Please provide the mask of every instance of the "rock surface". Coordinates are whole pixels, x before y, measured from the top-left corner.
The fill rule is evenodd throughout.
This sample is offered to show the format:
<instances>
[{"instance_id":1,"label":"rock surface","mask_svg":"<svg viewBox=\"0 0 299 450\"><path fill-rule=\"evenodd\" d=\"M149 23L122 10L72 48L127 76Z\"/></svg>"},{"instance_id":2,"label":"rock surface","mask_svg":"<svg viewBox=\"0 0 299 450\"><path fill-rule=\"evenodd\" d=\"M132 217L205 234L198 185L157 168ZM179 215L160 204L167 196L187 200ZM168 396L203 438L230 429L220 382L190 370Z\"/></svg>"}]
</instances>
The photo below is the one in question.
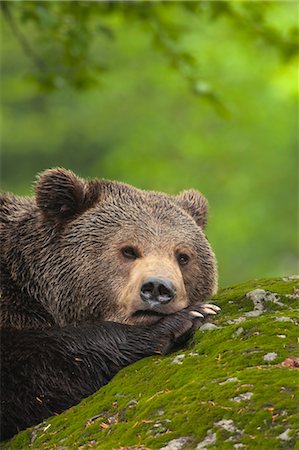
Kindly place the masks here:
<instances>
[{"instance_id":1,"label":"rock surface","mask_svg":"<svg viewBox=\"0 0 299 450\"><path fill-rule=\"evenodd\" d=\"M298 300L299 278L286 276L284 279L256 280L221 290L211 301L221 307L222 311L213 321L216 327L207 327L198 331L189 346L176 354L147 358L121 371L110 383L95 394L59 416L54 417L37 426L22 432L6 443L2 443L1 449L74 450L101 449L105 450L212 449L292 449L296 446L299 417L296 390L299 379L299 371L295 356L298 356ZM287 365L287 361L295 362Z\"/></svg>"}]
</instances>

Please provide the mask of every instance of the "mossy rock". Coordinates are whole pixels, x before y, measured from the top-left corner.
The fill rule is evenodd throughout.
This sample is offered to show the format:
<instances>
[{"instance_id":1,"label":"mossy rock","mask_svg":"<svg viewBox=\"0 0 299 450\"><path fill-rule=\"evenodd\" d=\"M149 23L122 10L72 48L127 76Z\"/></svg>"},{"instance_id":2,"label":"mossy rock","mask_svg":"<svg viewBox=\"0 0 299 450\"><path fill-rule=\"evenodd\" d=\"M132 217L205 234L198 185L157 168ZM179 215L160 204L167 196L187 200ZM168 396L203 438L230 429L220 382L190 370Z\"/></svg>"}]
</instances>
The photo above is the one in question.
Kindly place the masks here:
<instances>
[{"instance_id":1,"label":"mossy rock","mask_svg":"<svg viewBox=\"0 0 299 450\"><path fill-rule=\"evenodd\" d=\"M215 327L209 330L199 330L187 348L166 357L158 356L144 359L122 370L110 383L95 394L59 416L53 417L37 426L22 432L9 441L2 443L2 449L83 449L173 449L253 449L290 449L299 448L295 438L299 420L297 390L299 373L290 357L298 356L298 314L299 280L296 276L283 279L255 280L222 290L211 300L223 309L214 321ZM257 289L262 289L268 292L257 291L254 295L248 293Z\"/></svg>"}]
</instances>

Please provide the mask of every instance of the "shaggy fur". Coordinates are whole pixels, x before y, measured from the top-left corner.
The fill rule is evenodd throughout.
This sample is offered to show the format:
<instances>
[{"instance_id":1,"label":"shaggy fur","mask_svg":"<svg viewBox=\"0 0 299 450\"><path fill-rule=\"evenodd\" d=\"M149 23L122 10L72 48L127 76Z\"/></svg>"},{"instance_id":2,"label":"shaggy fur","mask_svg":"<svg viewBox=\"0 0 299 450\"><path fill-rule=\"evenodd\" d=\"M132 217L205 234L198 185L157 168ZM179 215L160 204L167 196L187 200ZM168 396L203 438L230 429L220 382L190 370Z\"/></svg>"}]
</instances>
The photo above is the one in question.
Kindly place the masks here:
<instances>
[{"instance_id":1,"label":"shaggy fur","mask_svg":"<svg viewBox=\"0 0 299 450\"><path fill-rule=\"evenodd\" d=\"M9 195L1 197L0 212L1 272L1 352L2 358L1 397L1 437L5 439L17 432L75 404L104 385L123 367L146 356L158 353L164 354L186 341L201 321L193 312L207 313L201 305L216 290L217 278L215 259L203 230L206 223L207 203L203 196L195 191L187 191L177 196L142 191L125 184L102 180L86 181L63 169L44 171L36 184L36 198L23 198ZM141 290L153 276L172 285L174 297L164 305L161 301L146 302L140 295Z\"/></svg>"}]
</instances>

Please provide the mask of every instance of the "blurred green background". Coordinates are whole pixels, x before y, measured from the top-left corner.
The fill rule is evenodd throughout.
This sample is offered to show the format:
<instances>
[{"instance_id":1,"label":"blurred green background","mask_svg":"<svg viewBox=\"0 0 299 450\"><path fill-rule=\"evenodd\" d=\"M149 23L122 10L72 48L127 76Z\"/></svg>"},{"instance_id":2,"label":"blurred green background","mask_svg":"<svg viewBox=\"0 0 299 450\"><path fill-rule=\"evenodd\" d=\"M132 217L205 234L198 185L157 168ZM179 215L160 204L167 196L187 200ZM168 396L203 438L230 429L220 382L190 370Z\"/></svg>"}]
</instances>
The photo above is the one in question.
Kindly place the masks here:
<instances>
[{"instance_id":1,"label":"blurred green background","mask_svg":"<svg viewBox=\"0 0 299 450\"><path fill-rule=\"evenodd\" d=\"M297 166L298 134L297 72L298 68L298 3L290 2L104 2L2 2L2 87L1 91L2 107L1 181L3 190L25 195L32 193L32 184L37 173L49 167L63 166L84 177L101 177L125 181L141 188L175 193L188 188L197 188L205 194L210 204L210 218L207 233L219 261L220 282L222 286L257 277L286 275L298 272L297 252L298 208Z\"/></svg>"}]
</instances>

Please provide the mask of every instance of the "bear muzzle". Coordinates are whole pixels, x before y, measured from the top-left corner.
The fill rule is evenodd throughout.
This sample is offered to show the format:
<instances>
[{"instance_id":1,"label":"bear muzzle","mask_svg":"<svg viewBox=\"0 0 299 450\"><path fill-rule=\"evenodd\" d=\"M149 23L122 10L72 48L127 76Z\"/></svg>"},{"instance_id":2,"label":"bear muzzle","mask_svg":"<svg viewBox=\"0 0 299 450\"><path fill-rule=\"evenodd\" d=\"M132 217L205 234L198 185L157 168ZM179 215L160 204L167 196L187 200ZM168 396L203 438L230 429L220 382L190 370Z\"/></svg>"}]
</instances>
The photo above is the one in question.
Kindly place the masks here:
<instances>
[{"instance_id":1,"label":"bear muzzle","mask_svg":"<svg viewBox=\"0 0 299 450\"><path fill-rule=\"evenodd\" d=\"M142 285L140 290L140 294L141 300L151 308L152 307L164 305L170 302L175 299L176 295L176 289L172 281L166 278L151 277L146 279Z\"/></svg>"},{"instance_id":2,"label":"bear muzzle","mask_svg":"<svg viewBox=\"0 0 299 450\"><path fill-rule=\"evenodd\" d=\"M126 312L127 320L131 323L153 323L166 315L172 314L188 306L189 302L186 291L182 274L178 265L172 256L165 255L163 252L155 253L139 259L132 266L126 288L121 294L121 302Z\"/></svg>"},{"instance_id":3,"label":"bear muzzle","mask_svg":"<svg viewBox=\"0 0 299 450\"><path fill-rule=\"evenodd\" d=\"M142 282L137 296L130 306L130 316L133 323L140 323L147 324L154 323L162 317L176 312L188 306L188 300L186 295L182 288L178 289L177 288L171 279L161 276L149 276Z\"/></svg>"}]
</instances>

